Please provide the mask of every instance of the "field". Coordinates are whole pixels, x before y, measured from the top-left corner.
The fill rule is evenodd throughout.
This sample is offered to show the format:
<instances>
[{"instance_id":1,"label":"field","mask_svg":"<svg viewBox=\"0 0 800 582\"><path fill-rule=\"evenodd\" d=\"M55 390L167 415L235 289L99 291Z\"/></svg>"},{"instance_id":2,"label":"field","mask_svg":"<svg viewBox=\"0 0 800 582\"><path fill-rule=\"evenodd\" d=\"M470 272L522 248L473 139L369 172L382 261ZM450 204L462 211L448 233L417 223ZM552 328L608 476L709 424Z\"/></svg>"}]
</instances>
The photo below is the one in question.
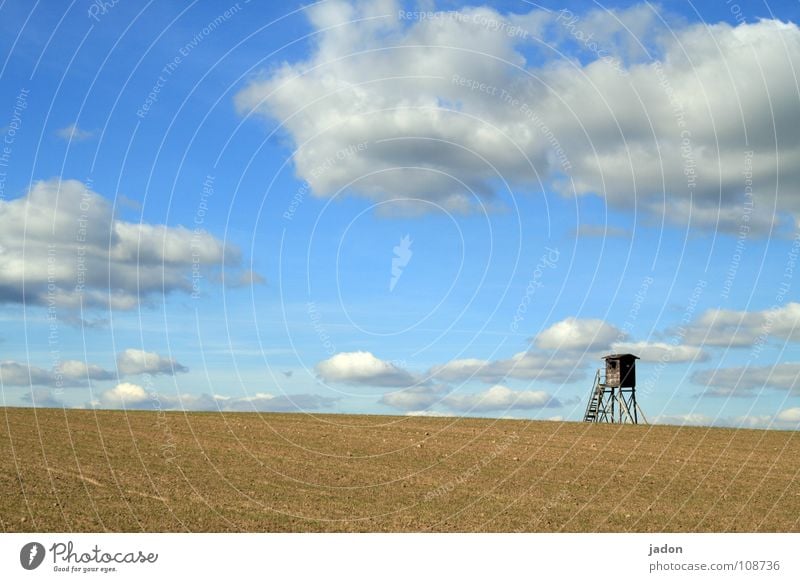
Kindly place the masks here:
<instances>
[{"instance_id":1,"label":"field","mask_svg":"<svg viewBox=\"0 0 800 582\"><path fill-rule=\"evenodd\" d=\"M706 531L800 531L800 433L794 432L474 419L286 414L172 413L0 408L0 525L3 531L454 531Z\"/></svg>"}]
</instances>

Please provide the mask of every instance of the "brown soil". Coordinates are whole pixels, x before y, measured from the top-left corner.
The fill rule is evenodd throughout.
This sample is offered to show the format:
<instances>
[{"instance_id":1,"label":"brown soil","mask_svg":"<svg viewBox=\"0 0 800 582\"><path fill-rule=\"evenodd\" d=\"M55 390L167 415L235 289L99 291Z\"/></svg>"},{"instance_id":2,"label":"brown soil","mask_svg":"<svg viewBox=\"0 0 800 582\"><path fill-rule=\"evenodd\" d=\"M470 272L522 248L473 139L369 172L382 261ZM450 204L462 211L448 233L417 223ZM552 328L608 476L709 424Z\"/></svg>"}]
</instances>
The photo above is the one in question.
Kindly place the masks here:
<instances>
[{"instance_id":1,"label":"brown soil","mask_svg":"<svg viewBox=\"0 0 800 582\"><path fill-rule=\"evenodd\" d=\"M454 531L704 531L800 531L800 432L654 426L625 426L509 420L290 414L172 413L0 408L0 527L4 531Z\"/></svg>"}]
</instances>

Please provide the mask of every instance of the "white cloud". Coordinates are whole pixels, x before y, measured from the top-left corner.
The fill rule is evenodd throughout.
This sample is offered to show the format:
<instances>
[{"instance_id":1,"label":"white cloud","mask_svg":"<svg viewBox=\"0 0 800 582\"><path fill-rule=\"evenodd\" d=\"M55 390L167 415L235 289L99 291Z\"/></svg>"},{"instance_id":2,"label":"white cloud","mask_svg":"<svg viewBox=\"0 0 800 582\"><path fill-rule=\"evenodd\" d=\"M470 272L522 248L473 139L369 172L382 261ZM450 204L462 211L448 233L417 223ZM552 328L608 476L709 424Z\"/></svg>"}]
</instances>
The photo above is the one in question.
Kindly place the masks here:
<instances>
[{"instance_id":1,"label":"white cloud","mask_svg":"<svg viewBox=\"0 0 800 582\"><path fill-rule=\"evenodd\" d=\"M119 384L113 388L102 392L100 396L100 401L104 406L119 407L136 407L146 402L151 398L147 391L139 385L125 382Z\"/></svg>"},{"instance_id":2,"label":"white cloud","mask_svg":"<svg viewBox=\"0 0 800 582\"><path fill-rule=\"evenodd\" d=\"M76 360L66 360L61 362L52 370L47 370L36 366L9 360L0 362L0 385L7 386L38 386L63 387L82 386L89 380L103 381L115 378L113 373L105 370L100 366Z\"/></svg>"},{"instance_id":3,"label":"white cloud","mask_svg":"<svg viewBox=\"0 0 800 582\"><path fill-rule=\"evenodd\" d=\"M609 350L613 342L626 336L618 328L599 319L580 319L573 317L568 317L538 334L535 339L535 344L542 349L586 351Z\"/></svg>"},{"instance_id":4,"label":"white cloud","mask_svg":"<svg viewBox=\"0 0 800 582\"><path fill-rule=\"evenodd\" d=\"M56 131L58 137L67 141L84 141L94 137L94 132L81 129L77 124L71 124Z\"/></svg>"},{"instance_id":5,"label":"white cloud","mask_svg":"<svg viewBox=\"0 0 800 582\"><path fill-rule=\"evenodd\" d=\"M653 424L718 427L750 429L795 429L800 428L800 408L782 410L776 415L769 414L730 416L720 416L714 417L701 413L693 413L670 415L662 415L653 418Z\"/></svg>"},{"instance_id":6,"label":"white cloud","mask_svg":"<svg viewBox=\"0 0 800 582\"><path fill-rule=\"evenodd\" d=\"M488 389L477 393L453 394L447 386L419 386L385 394L381 399L381 403L410 414L422 415L422 411L429 411L431 415L441 415L444 413L431 411L431 407L437 406L456 412L485 412L518 409L530 409L562 406L561 402L545 391L514 390L502 385L495 385Z\"/></svg>"},{"instance_id":7,"label":"white cloud","mask_svg":"<svg viewBox=\"0 0 800 582\"><path fill-rule=\"evenodd\" d=\"M35 385L46 386L54 385L55 381L53 375L50 371L34 366L29 365L10 360L0 362L0 386L31 386Z\"/></svg>"},{"instance_id":8,"label":"white cloud","mask_svg":"<svg viewBox=\"0 0 800 582\"><path fill-rule=\"evenodd\" d=\"M408 387L417 384L417 379L407 371L392 363L381 360L369 352L363 351L345 352L336 354L330 358L317 364L315 370L321 379L327 382L387 387Z\"/></svg>"},{"instance_id":9,"label":"white cloud","mask_svg":"<svg viewBox=\"0 0 800 582\"><path fill-rule=\"evenodd\" d=\"M783 410L776 416L777 420L788 423L800 424L800 407L796 407Z\"/></svg>"},{"instance_id":10,"label":"white cloud","mask_svg":"<svg viewBox=\"0 0 800 582\"><path fill-rule=\"evenodd\" d=\"M222 403L222 410L230 411L295 412L315 410L330 408L337 399L314 394L275 395L267 393L257 393L256 395L248 397L229 398Z\"/></svg>"},{"instance_id":11,"label":"white cloud","mask_svg":"<svg viewBox=\"0 0 800 582\"><path fill-rule=\"evenodd\" d=\"M154 352L148 352L136 349L127 349L117 355L117 366L120 373L124 375L149 374L157 375L158 374L173 375L176 373L181 373L188 372L188 368L178 363L176 360L164 357Z\"/></svg>"},{"instance_id":12,"label":"white cloud","mask_svg":"<svg viewBox=\"0 0 800 582\"><path fill-rule=\"evenodd\" d=\"M787 362L771 366L719 368L699 371L693 374L691 380L696 384L711 387L703 394L710 396L743 396L747 397L756 396L762 388L771 388L790 391L795 394L800 394L800 363Z\"/></svg>"},{"instance_id":13,"label":"white cloud","mask_svg":"<svg viewBox=\"0 0 800 582\"><path fill-rule=\"evenodd\" d=\"M127 222L114 218L108 201L76 180L51 179L34 183L24 197L9 201L0 200L0 303L54 304L67 307L96 306L131 310L150 297L176 291L191 293L193 265L199 266L202 272L219 267L224 263L234 265L241 261L238 249L224 244L204 231L196 232L187 228Z\"/></svg>"},{"instance_id":14,"label":"white cloud","mask_svg":"<svg viewBox=\"0 0 800 582\"><path fill-rule=\"evenodd\" d=\"M485 360L473 358L453 360L444 364L435 366L430 370L430 374L435 377L444 381L453 381L468 380L474 378L482 379L486 378L488 368L492 367L492 362ZM499 375L496 373L489 372L487 376L494 378Z\"/></svg>"},{"instance_id":15,"label":"white cloud","mask_svg":"<svg viewBox=\"0 0 800 582\"><path fill-rule=\"evenodd\" d=\"M605 197L610 204L681 224L736 233L744 220L744 169L752 165L755 206L746 221L752 232L765 233L776 223L772 208L797 215L800 203L800 134L795 128L797 88L791 73L800 66L800 30L795 24L766 19L744 24L662 22L649 4L616 11L595 10L581 15L580 29L621 62L622 75L612 63L587 52L584 64L557 56L558 51L537 51L539 38L571 54L575 37L551 14L534 9L525 15L504 15L488 8L466 8L448 18L410 22L397 20L397 3L329 2L309 7L306 12L316 35L311 56L305 61L284 62L248 83L234 98L239 112L279 120L298 148L293 157L299 177L308 181L317 195L330 197L352 182L348 190L374 200L422 198L458 211L493 202L493 185L498 172L513 185L535 183L541 175L567 194L595 194ZM517 36L480 24L480 18L506 24L523 23L533 27L531 36ZM658 68L645 58L642 41L661 63ZM503 89L526 106L510 104L501 97ZM570 189L559 179L567 161ZM369 145L362 151L347 153L359 142ZM486 90L471 90L473 80ZM466 83L452 82L455 74Z\"/></svg>"},{"instance_id":16,"label":"white cloud","mask_svg":"<svg viewBox=\"0 0 800 582\"><path fill-rule=\"evenodd\" d=\"M77 360L65 360L60 363L56 369L56 374L60 374L64 379L71 380L96 380L100 381L113 379L115 377L113 373L104 369L100 366Z\"/></svg>"},{"instance_id":17,"label":"white cloud","mask_svg":"<svg viewBox=\"0 0 800 582\"><path fill-rule=\"evenodd\" d=\"M435 387L427 386L416 386L393 392L387 393L381 398L380 402L387 405L400 410L422 410L434 405L441 401L447 390L444 386Z\"/></svg>"},{"instance_id":18,"label":"white cloud","mask_svg":"<svg viewBox=\"0 0 800 582\"><path fill-rule=\"evenodd\" d=\"M226 273L219 278L228 288L238 288L251 287L255 285L266 285L266 279L254 270L243 270L243 271L231 273Z\"/></svg>"},{"instance_id":19,"label":"white cloud","mask_svg":"<svg viewBox=\"0 0 800 582\"><path fill-rule=\"evenodd\" d=\"M710 426L714 423L715 419L709 415L698 413L689 413L685 414L665 415L656 416L652 420L653 424L657 424L699 426Z\"/></svg>"},{"instance_id":20,"label":"white cloud","mask_svg":"<svg viewBox=\"0 0 800 582\"><path fill-rule=\"evenodd\" d=\"M33 388L30 392L22 395L22 400L35 407L42 408L63 408L64 404L49 388Z\"/></svg>"},{"instance_id":21,"label":"white cloud","mask_svg":"<svg viewBox=\"0 0 800 582\"><path fill-rule=\"evenodd\" d=\"M456 416L452 413L428 410L413 410L405 413L406 416L425 417L435 417L450 418Z\"/></svg>"},{"instance_id":22,"label":"white cloud","mask_svg":"<svg viewBox=\"0 0 800 582\"><path fill-rule=\"evenodd\" d=\"M453 360L444 364L432 367L428 373L432 377L442 381L468 381L474 379L489 383L496 383L511 378L527 380L536 380L568 383L583 378L585 365L578 359L569 357L555 356L539 352L528 351L518 353L507 359L495 360L465 359Z\"/></svg>"},{"instance_id":23,"label":"white cloud","mask_svg":"<svg viewBox=\"0 0 800 582\"><path fill-rule=\"evenodd\" d=\"M409 23L397 19L399 3L385 2L385 18L349 22L348 15L357 20L376 11L372 2L321 4L307 9L308 18L319 33L315 52L307 62L287 63L262 78L251 82L235 96L238 111L281 120L299 147L293 158L299 175L311 184L314 194L328 196L355 179L354 190L373 199L406 198L405 211L425 208L408 201L416 197L431 200L452 211L463 211L481 204L471 192L486 200L492 196L488 179L496 177L479 157L498 158L497 154L514 148L491 125L493 119L478 119L442 110L439 102L463 99L478 103L486 100L478 96L467 96L449 79L457 72L471 71L476 76L501 82L506 76L495 60L475 58L482 53L515 63L523 62L507 36L499 35L484 26L449 19ZM508 22L505 17L488 8L467 8L464 13ZM522 169L506 163L500 169L518 172ZM367 147L353 154L352 147L364 143ZM521 161L518 154L511 156L517 166ZM452 49L435 49L433 45L448 46ZM386 46L398 46L397 50L386 50ZM480 113L470 106L467 113Z\"/></svg>"},{"instance_id":24,"label":"white cloud","mask_svg":"<svg viewBox=\"0 0 800 582\"><path fill-rule=\"evenodd\" d=\"M684 342L697 345L735 347L750 346L758 341L762 344L768 336L789 341L800 341L800 303L791 302L780 308L758 311L742 311L719 309L707 310L685 329Z\"/></svg>"},{"instance_id":25,"label":"white cloud","mask_svg":"<svg viewBox=\"0 0 800 582\"><path fill-rule=\"evenodd\" d=\"M466 359L453 360L444 364L432 366L425 374L413 373L391 362L384 361L365 351L339 353L315 366L316 374L325 382L382 387L393 387L406 389L385 395L385 402L394 406L404 400L409 404L400 408L411 409L416 401L421 406L426 399L433 401L444 388L434 382L452 382L476 380L493 384L508 379L540 380L564 383L572 382L584 376L585 366L578 359L571 357L558 357L533 351L520 352L507 359L496 360Z\"/></svg>"},{"instance_id":26,"label":"white cloud","mask_svg":"<svg viewBox=\"0 0 800 582\"><path fill-rule=\"evenodd\" d=\"M529 409L549 407L559 407L563 405L550 394L544 391L532 391L528 390L516 391L501 385L495 385L485 391L471 394L451 394L443 399L443 404L450 409L463 412L483 412L514 409Z\"/></svg>"},{"instance_id":27,"label":"white cloud","mask_svg":"<svg viewBox=\"0 0 800 582\"><path fill-rule=\"evenodd\" d=\"M123 383L101 393L99 401L89 405L97 407L120 408L154 410L182 410L234 412L286 412L315 410L329 408L335 403L336 399L314 394L296 394L276 395L261 392L246 396L227 396L203 394L191 394L169 395L154 392L149 393L139 385L128 383Z\"/></svg>"},{"instance_id":28,"label":"white cloud","mask_svg":"<svg viewBox=\"0 0 800 582\"><path fill-rule=\"evenodd\" d=\"M721 418L715 422L715 426L726 426L736 428L750 428L754 429L779 428L777 417L769 415L741 415L736 417L726 418Z\"/></svg>"},{"instance_id":29,"label":"white cloud","mask_svg":"<svg viewBox=\"0 0 800 582\"><path fill-rule=\"evenodd\" d=\"M657 362L674 363L697 362L707 361L710 357L700 348L695 346L677 345L661 342L650 342L643 341L639 342L619 342L612 344L612 352L617 353L630 353L639 356L643 362Z\"/></svg>"}]
</instances>

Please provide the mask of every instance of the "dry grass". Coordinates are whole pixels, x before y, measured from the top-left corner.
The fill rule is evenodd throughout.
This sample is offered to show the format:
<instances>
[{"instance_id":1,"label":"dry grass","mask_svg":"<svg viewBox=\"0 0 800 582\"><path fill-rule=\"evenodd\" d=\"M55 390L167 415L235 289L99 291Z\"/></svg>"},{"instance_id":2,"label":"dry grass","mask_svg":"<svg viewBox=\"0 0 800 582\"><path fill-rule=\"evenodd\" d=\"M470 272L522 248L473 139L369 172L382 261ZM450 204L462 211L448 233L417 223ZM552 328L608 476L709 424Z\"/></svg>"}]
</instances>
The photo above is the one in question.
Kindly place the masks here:
<instances>
[{"instance_id":1,"label":"dry grass","mask_svg":"<svg viewBox=\"0 0 800 582\"><path fill-rule=\"evenodd\" d=\"M4 531L662 531L800 531L800 432L604 425L500 420L327 415L182 413L56 410L0 408L0 525Z\"/></svg>"}]
</instances>

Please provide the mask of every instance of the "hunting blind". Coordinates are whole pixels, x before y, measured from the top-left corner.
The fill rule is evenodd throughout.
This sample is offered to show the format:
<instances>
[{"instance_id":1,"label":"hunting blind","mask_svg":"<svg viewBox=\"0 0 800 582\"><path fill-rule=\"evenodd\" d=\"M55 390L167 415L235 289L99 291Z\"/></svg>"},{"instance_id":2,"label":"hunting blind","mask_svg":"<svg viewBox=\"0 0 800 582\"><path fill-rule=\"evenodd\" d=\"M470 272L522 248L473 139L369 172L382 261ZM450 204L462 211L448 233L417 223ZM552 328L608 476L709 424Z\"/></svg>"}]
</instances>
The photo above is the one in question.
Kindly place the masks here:
<instances>
[{"instance_id":1,"label":"hunting blind","mask_svg":"<svg viewBox=\"0 0 800 582\"><path fill-rule=\"evenodd\" d=\"M589 422L625 423L638 424L640 420L646 423L644 415L636 400L636 361L639 357L632 354L614 354L603 357L606 367L597 371L583 420Z\"/></svg>"}]
</instances>

